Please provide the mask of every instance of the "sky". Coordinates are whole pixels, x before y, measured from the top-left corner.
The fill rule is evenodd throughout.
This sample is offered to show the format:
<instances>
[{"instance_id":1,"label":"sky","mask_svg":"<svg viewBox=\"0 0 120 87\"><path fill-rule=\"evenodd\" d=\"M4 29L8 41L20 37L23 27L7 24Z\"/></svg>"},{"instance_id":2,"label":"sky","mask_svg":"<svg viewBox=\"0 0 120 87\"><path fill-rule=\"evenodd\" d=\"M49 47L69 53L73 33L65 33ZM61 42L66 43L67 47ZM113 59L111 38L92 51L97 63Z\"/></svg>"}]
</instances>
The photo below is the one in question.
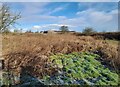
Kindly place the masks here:
<instances>
[{"instance_id":1,"label":"sky","mask_svg":"<svg viewBox=\"0 0 120 87\"><path fill-rule=\"evenodd\" d=\"M45 1L41 0L0 0L2 2L119 2L119 0L43 0Z\"/></svg>"},{"instance_id":2,"label":"sky","mask_svg":"<svg viewBox=\"0 0 120 87\"><path fill-rule=\"evenodd\" d=\"M37 31L52 30L59 30L59 28L63 25L65 25L69 27L69 30L80 32L82 32L86 27L90 27L99 32L106 31L110 31L110 32L119 30L118 29L118 2L8 2L8 4L10 7L12 12L14 13L21 12L21 16L23 17L16 22L20 25L15 26L19 29L23 28L23 31L30 30L34 31L33 32ZM11 30L13 31L13 27Z\"/></svg>"}]
</instances>

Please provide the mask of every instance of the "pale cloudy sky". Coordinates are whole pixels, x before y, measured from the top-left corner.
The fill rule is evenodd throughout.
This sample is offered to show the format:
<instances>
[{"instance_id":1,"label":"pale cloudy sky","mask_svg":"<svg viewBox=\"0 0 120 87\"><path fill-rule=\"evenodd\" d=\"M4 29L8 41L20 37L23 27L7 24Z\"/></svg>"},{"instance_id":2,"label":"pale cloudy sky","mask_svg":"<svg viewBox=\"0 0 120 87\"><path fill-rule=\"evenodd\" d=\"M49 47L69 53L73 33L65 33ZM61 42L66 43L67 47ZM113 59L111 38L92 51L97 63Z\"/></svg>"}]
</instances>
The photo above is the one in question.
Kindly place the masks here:
<instances>
[{"instance_id":1,"label":"pale cloudy sky","mask_svg":"<svg viewBox=\"0 0 120 87\"><path fill-rule=\"evenodd\" d=\"M118 27L118 4L117 0L116 1L116 2L108 2L111 1L113 0L106 0L107 2L97 2L101 0L96 0L96 2L12 2L8 2L9 6L10 6L12 11L15 12L21 12L22 18L17 22L21 25L17 27L23 28L24 31L31 29L32 31L36 31L38 30L40 31L52 29L57 30L59 30L60 26L65 25L67 25L68 26L70 30L80 31L80 32L86 27L91 27L95 29L97 31L117 31ZM90 0L86 0L88 1Z\"/></svg>"},{"instance_id":2,"label":"pale cloudy sky","mask_svg":"<svg viewBox=\"0 0 120 87\"><path fill-rule=\"evenodd\" d=\"M120 0L43 0L45 1L41 0L0 0L2 2L118 2Z\"/></svg>"}]
</instances>

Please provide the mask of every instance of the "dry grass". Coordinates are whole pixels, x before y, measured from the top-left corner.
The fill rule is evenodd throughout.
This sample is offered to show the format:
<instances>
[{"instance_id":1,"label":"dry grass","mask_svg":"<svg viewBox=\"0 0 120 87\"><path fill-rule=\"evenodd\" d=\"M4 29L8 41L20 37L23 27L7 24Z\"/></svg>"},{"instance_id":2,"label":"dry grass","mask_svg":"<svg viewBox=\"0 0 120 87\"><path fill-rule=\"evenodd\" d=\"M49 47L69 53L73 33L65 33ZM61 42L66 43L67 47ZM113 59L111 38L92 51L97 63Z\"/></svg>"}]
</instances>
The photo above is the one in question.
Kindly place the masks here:
<instances>
[{"instance_id":1,"label":"dry grass","mask_svg":"<svg viewBox=\"0 0 120 87\"><path fill-rule=\"evenodd\" d=\"M10 68L9 69L16 72L16 74L20 73L20 69L21 65L23 67L30 66L31 68L26 69L26 71L33 75L39 77L44 75L42 74L51 74L55 72L57 70L51 68L47 66L48 62L47 61L49 57L51 54L62 53L80 52L83 51L99 51L96 53L100 54L105 62L108 63L116 68L120 65L120 59L118 59L118 45L111 45L113 44L106 42L108 41L100 40L96 40L93 38L89 36L77 36L69 34L49 34L45 35L37 34L29 34L15 35L9 34L7 35L3 35L3 53L5 58L6 68L6 69Z\"/></svg>"}]
</instances>

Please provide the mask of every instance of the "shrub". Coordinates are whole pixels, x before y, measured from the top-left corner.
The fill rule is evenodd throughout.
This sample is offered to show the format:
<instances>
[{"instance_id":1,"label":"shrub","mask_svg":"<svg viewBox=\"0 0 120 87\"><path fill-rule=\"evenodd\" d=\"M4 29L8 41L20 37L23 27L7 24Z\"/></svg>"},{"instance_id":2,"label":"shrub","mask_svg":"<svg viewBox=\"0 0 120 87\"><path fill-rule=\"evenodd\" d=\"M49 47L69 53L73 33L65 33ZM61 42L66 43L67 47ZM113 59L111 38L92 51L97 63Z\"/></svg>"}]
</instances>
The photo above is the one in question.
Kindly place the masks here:
<instances>
[{"instance_id":1,"label":"shrub","mask_svg":"<svg viewBox=\"0 0 120 87\"><path fill-rule=\"evenodd\" d=\"M60 31L64 33L69 31L68 26L61 26L60 29Z\"/></svg>"},{"instance_id":2,"label":"shrub","mask_svg":"<svg viewBox=\"0 0 120 87\"><path fill-rule=\"evenodd\" d=\"M94 32L94 29L90 27L86 27L83 31L83 34L89 35L96 32L95 30Z\"/></svg>"}]
</instances>

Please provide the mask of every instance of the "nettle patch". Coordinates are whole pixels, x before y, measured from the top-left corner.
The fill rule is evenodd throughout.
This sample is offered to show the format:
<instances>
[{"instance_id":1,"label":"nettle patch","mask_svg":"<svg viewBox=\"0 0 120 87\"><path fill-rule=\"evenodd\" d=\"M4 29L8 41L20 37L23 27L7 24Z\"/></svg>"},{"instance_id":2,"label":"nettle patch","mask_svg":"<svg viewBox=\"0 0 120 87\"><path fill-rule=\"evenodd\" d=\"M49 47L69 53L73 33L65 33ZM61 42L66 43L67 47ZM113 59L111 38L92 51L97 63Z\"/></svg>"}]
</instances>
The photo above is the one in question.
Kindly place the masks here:
<instances>
[{"instance_id":1,"label":"nettle patch","mask_svg":"<svg viewBox=\"0 0 120 87\"><path fill-rule=\"evenodd\" d=\"M42 82L47 85L57 85L55 84L60 85L71 85L69 84L74 85L117 85L118 83L118 74L114 73L116 72L111 71L103 65L97 60L96 59L100 57L96 54L91 53L87 52L82 52L80 53L63 54L59 54L50 56L51 67L58 68L58 72L55 74L51 76L47 76L49 75L43 77Z\"/></svg>"}]
</instances>

